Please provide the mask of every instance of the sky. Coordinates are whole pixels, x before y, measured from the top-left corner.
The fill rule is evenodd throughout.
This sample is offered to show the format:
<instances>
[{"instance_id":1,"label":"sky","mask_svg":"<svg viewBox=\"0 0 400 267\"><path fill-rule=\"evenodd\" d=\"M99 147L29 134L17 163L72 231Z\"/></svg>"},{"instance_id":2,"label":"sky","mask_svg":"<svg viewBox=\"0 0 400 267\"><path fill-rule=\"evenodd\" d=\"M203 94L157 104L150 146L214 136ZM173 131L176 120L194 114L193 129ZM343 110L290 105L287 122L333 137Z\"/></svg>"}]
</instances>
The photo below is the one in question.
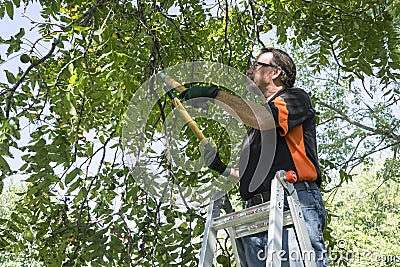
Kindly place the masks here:
<instances>
[{"instance_id":1,"label":"sky","mask_svg":"<svg viewBox=\"0 0 400 267\"><path fill-rule=\"evenodd\" d=\"M8 16L6 12L5 16L0 20L0 36L4 39L8 39L19 32L21 27L25 29L24 42L33 42L40 37L37 27L33 29L31 22L27 17L33 19L35 21L42 21L40 14L41 6L37 3L32 3L24 11L25 7L22 5L14 10L14 16L12 21ZM5 77L4 70L7 69L11 71L17 71L18 67L22 67L20 68L25 69L29 66L26 64L22 64L19 59L19 54L12 59L0 65L0 80L4 81ZM0 55L3 60L7 59L6 53L7 47L3 43L0 47ZM24 12L27 16L28 17L22 16Z\"/></svg>"}]
</instances>

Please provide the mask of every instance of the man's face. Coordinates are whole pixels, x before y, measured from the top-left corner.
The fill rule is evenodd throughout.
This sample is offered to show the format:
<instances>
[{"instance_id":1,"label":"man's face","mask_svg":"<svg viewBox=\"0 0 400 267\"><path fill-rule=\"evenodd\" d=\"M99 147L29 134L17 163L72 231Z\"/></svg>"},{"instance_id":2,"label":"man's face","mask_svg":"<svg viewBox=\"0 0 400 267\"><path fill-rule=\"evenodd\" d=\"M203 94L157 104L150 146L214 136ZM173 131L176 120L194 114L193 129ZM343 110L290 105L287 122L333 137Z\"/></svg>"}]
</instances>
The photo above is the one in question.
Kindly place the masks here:
<instances>
[{"instance_id":1,"label":"man's face","mask_svg":"<svg viewBox=\"0 0 400 267\"><path fill-rule=\"evenodd\" d=\"M257 64L255 66L247 70L247 73L249 77L258 87L261 91L263 93L265 93L269 88L272 83L273 78L275 77L274 75L274 71L275 67ZM255 62L259 62L262 64L266 64L275 65L272 63L273 55L271 52L265 52L267 53L263 53L257 57Z\"/></svg>"}]
</instances>

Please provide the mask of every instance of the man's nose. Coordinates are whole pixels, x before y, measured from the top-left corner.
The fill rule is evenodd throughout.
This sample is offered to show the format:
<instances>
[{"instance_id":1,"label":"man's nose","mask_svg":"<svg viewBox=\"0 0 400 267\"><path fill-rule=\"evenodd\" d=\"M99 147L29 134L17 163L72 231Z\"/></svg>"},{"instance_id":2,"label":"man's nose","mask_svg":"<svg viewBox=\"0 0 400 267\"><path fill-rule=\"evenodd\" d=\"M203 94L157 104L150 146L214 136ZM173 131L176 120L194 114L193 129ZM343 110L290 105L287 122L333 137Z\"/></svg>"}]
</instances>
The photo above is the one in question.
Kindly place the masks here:
<instances>
[{"instance_id":1,"label":"man's nose","mask_svg":"<svg viewBox=\"0 0 400 267\"><path fill-rule=\"evenodd\" d=\"M248 70L246 72L248 76L253 74L253 68L248 68L250 69L246 69Z\"/></svg>"}]
</instances>

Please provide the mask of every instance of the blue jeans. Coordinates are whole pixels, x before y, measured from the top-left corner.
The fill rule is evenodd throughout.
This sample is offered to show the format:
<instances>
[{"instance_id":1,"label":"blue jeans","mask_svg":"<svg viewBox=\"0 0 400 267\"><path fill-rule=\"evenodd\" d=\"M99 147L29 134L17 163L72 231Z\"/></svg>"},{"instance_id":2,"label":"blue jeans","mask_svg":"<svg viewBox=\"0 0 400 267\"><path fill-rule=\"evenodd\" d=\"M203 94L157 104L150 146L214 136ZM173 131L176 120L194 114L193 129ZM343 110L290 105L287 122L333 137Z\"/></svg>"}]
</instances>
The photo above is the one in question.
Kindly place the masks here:
<instances>
[{"instance_id":1,"label":"blue jeans","mask_svg":"<svg viewBox=\"0 0 400 267\"><path fill-rule=\"evenodd\" d=\"M323 267L328 266L328 260L323 237L323 231L326 225L326 213L321 194L318 190L313 190L309 191L301 191L297 192L302 208L302 210L309 234L315 253L315 257L318 267ZM268 237L267 232L262 232L251 236L241 237L244 249L245 259L248 267L265 267L265 254L267 250L267 245ZM302 261L299 247L294 230L293 226L294 225L283 227L282 249L286 253L281 257L282 261L281 267L288 266L304 266ZM289 209L285 196L285 210ZM246 264L241 265L246 267ZM307 257L310 255L304 255Z\"/></svg>"}]
</instances>

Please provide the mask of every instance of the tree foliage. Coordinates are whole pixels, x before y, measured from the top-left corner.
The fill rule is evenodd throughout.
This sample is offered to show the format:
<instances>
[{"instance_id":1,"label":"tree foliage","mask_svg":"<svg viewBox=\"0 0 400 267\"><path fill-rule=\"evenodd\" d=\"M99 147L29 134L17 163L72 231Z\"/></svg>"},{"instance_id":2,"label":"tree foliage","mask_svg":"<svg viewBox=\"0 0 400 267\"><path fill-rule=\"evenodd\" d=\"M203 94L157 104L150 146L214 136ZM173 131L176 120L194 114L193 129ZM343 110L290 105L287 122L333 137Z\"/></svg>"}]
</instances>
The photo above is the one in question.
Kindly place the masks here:
<instances>
[{"instance_id":1,"label":"tree foliage","mask_svg":"<svg viewBox=\"0 0 400 267\"><path fill-rule=\"evenodd\" d=\"M398 197L399 183L392 179L394 173L385 173L384 168L380 163L383 161L379 161L366 169L359 168L352 182L347 183L335 193L332 208L335 217L332 218L331 225L338 240L336 244L332 244L329 254L331 260L332 266L398 266L400 261L399 253L400 249L399 245L397 241L400 234L399 224L400 220L399 212Z\"/></svg>"},{"instance_id":2,"label":"tree foliage","mask_svg":"<svg viewBox=\"0 0 400 267\"><path fill-rule=\"evenodd\" d=\"M34 260L34 251L30 247L28 239L30 239L30 229L25 227L24 232L21 236L23 239L19 244L24 247L24 250L18 251L19 250L5 251L0 252L0 265L6 267L29 266L35 267L37 266L41 266L41 264ZM7 187L0 195L0 217L3 222L14 218L15 214L13 214L14 209L16 204L21 198L18 194L24 191L23 187L12 184Z\"/></svg>"},{"instance_id":3,"label":"tree foliage","mask_svg":"<svg viewBox=\"0 0 400 267\"><path fill-rule=\"evenodd\" d=\"M396 0L312 1L297 0L229 1L130 1L96 0L54 1L40 0L42 19L37 21L26 16L40 35L35 41L27 38L28 28L22 28L10 37L0 36L5 53L1 55L0 63L4 70L4 79L0 81L0 176L2 180L13 174L24 175L28 187L17 204L11 219L4 219L0 241L2 249L23 250L21 233L28 227L32 229L33 239L30 244L36 252L36 258L49 266L86 265L89 261L93 266L116 265L149 266L194 266L200 246L200 239L204 226L204 209L180 208L172 201L159 202L146 193L130 173L122 141L126 110L137 89L156 72L177 64L199 60L223 63L244 72L248 68L255 48L269 44L265 39L266 32L275 33L274 44L292 52L300 70L297 84L311 93L320 114L318 120L319 147L326 189L332 189L351 179L351 170L361 163L368 163L376 152L384 151L393 156L385 163L389 170L397 161L397 151L400 140L398 106L400 2ZM164 135L161 125L171 108L171 102L164 96L154 107L142 106L154 109L146 125L144 141L150 142ZM178 180L199 179L204 172L188 173L167 161L163 150L155 159L169 173L171 184ZM6 0L0 3L0 18L15 18L19 6L30 8L35 1ZM206 136L217 136L213 122L205 122L202 128ZM196 144L189 142L181 152L192 156ZM22 164L15 169L10 164L11 157L20 157ZM221 138L217 144L222 155L229 151ZM13 64L21 65L16 71L9 67ZM195 140L191 134L183 136ZM222 244L222 253L228 253Z\"/></svg>"}]
</instances>

